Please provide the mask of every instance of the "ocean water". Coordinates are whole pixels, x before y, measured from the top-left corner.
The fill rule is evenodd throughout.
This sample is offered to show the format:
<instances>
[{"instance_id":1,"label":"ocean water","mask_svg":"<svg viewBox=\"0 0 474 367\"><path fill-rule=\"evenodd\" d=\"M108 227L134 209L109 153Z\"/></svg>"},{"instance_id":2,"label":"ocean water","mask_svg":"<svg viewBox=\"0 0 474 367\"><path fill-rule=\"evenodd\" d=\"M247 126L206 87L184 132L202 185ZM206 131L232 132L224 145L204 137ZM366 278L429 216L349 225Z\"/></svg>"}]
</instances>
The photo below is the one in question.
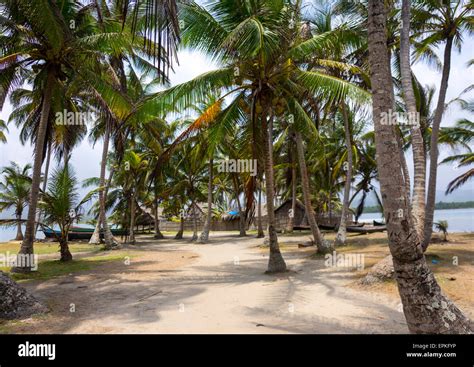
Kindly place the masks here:
<instances>
[{"instance_id":1,"label":"ocean water","mask_svg":"<svg viewBox=\"0 0 474 367\"><path fill-rule=\"evenodd\" d=\"M434 214L434 221L446 220L448 223L448 232L474 232L474 208L469 209L452 209L436 210ZM362 215L359 220L363 222L371 222L372 220L383 221L381 213L368 213Z\"/></svg>"}]
</instances>

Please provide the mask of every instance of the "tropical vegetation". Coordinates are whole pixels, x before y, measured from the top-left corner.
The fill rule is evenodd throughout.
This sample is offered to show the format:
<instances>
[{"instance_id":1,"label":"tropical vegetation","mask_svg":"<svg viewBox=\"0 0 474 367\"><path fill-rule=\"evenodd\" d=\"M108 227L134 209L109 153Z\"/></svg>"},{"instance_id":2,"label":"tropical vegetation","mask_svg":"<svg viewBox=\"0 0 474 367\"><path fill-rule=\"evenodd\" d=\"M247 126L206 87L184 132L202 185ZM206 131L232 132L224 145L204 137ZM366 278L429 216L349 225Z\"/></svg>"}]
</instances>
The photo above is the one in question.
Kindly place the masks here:
<instances>
[{"instance_id":1,"label":"tropical vegetation","mask_svg":"<svg viewBox=\"0 0 474 367\"><path fill-rule=\"evenodd\" d=\"M103 241L106 251L120 246L110 229L111 223L127 230L126 243L137 244L137 223L153 223L155 241L164 237L160 230L160 218L181 223L175 239L183 238L186 222L191 223L193 243L206 244L212 237L212 221L232 217L237 220L239 237L250 236L249 228L258 230L258 237L266 236L269 274L287 272L287 265L280 249L275 211L286 199L292 203L284 229L293 232L295 207L301 204L316 253L325 254L346 243L348 224L359 219L372 195L387 220L388 239L405 314L410 332L468 332L469 320L441 291L423 256L432 237L440 147L450 147L457 151L439 164L457 163L459 168L472 165L472 102L463 96L457 99L466 117L449 127L442 126L453 54L471 40L474 29L473 2L432 0L315 2L316 7L306 7L303 0L224 0L203 2L164 0L131 1L115 0L77 1L69 0L0 0L0 101L8 100L14 109L7 122L20 129L20 143L33 146L33 165L22 169L13 163L4 169L0 192L0 210L15 209L21 254L33 254L37 227L58 228L61 260L69 262L68 232L86 213L96 228L91 243ZM78 200L78 182L71 163L76 147L86 138L101 151L96 175L82 183L91 190L84 200ZM219 66L182 83L171 86L170 76L181 49L193 49ZM425 63L440 71L440 85L434 110L434 90L417 77L412 69L415 63ZM447 194L458 189L474 176L472 167L449 183ZM224 161L255 163L255 170L245 170L220 169ZM338 230L334 244L326 239L319 225L332 224ZM7 124L0 120L0 144L9 138ZM67 123L58 123L58 117L71 112L75 118ZM22 212L28 207L25 235L21 234ZM94 199L87 213L84 203ZM19 267L14 271L29 272L29 268ZM446 304L445 309L425 305ZM57 166L49 178L50 164ZM446 228L441 221L434 226L439 229ZM455 316L446 319L445 311ZM467 85L465 95L473 89Z\"/></svg>"}]
</instances>

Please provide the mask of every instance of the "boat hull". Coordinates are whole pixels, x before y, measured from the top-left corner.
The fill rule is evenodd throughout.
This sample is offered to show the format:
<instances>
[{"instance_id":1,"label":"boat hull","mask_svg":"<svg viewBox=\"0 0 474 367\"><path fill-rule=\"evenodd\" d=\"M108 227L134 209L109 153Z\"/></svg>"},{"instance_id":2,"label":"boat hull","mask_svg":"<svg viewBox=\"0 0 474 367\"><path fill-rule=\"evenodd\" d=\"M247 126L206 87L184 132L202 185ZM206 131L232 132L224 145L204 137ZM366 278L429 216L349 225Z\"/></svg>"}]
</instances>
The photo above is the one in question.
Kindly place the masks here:
<instances>
[{"instance_id":1,"label":"boat hull","mask_svg":"<svg viewBox=\"0 0 474 367\"><path fill-rule=\"evenodd\" d=\"M75 227L71 229L68 235L68 240L90 240L95 229ZM55 240L60 235L60 231L48 229L44 229L43 232L46 238ZM115 236L123 236L128 235L128 232L123 229L111 229L112 234ZM100 238L103 238L103 234L101 230Z\"/></svg>"}]
</instances>

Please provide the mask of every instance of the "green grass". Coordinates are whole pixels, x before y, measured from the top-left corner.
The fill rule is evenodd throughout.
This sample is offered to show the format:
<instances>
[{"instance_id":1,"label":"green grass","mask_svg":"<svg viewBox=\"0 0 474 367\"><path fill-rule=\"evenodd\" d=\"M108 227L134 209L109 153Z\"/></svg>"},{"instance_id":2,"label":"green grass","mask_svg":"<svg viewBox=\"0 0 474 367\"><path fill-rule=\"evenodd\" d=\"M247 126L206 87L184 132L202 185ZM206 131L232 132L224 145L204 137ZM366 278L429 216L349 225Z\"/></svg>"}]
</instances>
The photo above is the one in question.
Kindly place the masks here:
<instances>
[{"instance_id":1,"label":"green grass","mask_svg":"<svg viewBox=\"0 0 474 367\"><path fill-rule=\"evenodd\" d=\"M115 252L114 253L105 255L88 257L77 260L73 260L69 262L62 262L58 260L44 260L39 262L38 270L27 274L9 273L10 269L8 268L0 268L0 270L8 273L15 281L41 280L45 280L61 276L67 274L90 270L93 268L106 263L117 261L124 261L126 257L133 258L127 252Z\"/></svg>"},{"instance_id":2,"label":"green grass","mask_svg":"<svg viewBox=\"0 0 474 367\"><path fill-rule=\"evenodd\" d=\"M34 252L39 255L46 254L50 254L59 253L59 244L56 242L49 243L34 243ZM79 243L70 242L69 247L72 254L76 253L85 252L95 252L100 250L100 246L95 245L91 245L87 243ZM20 241L12 241L8 242L0 242L0 253L10 252L12 255L18 252L20 248Z\"/></svg>"}]
</instances>

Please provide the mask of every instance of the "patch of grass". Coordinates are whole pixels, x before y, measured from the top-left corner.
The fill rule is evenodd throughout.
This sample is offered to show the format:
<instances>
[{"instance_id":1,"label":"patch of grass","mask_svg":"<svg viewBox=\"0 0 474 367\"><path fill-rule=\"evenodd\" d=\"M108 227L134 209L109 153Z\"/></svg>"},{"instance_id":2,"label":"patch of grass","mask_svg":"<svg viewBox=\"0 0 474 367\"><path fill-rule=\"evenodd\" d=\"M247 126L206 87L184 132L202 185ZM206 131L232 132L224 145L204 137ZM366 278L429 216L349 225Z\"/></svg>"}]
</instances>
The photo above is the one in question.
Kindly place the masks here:
<instances>
[{"instance_id":1,"label":"patch of grass","mask_svg":"<svg viewBox=\"0 0 474 367\"><path fill-rule=\"evenodd\" d=\"M39 255L46 254L50 254L59 253L59 244L56 242L49 243L34 243L34 253ZM74 242L70 242L69 247L72 254L76 253L85 252L92 252L99 251L100 246L88 244L89 243ZM8 242L0 242L0 253L10 252L12 255L18 252L20 248L20 241L12 241Z\"/></svg>"},{"instance_id":2,"label":"patch of grass","mask_svg":"<svg viewBox=\"0 0 474 367\"><path fill-rule=\"evenodd\" d=\"M131 257L126 253L115 253L107 255L87 257L77 260L73 260L69 262L62 262L58 260L45 260L39 262L38 270L27 274L17 273L9 273L10 269L8 268L0 268L0 270L8 273L14 280L22 282L22 281L37 280L46 280L68 274L82 271L86 271L103 264L116 261L124 261L125 256Z\"/></svg>"}]
</instances>

